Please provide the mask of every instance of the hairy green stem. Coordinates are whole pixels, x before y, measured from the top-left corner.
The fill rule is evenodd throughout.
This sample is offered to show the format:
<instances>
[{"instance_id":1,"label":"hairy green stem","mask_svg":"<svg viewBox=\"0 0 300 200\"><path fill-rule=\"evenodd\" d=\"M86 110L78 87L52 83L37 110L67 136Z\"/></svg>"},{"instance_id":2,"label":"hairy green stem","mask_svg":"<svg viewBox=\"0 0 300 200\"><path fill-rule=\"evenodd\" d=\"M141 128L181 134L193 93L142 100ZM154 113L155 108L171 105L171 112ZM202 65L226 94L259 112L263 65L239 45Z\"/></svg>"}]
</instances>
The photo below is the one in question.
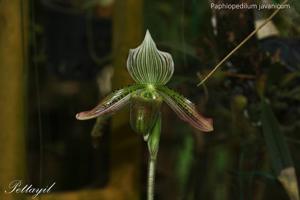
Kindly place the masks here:
<instances>
[{"instance_id":1,"label":"hairy green stem","mask_svg":"<svg viewBox=\"0 0 300 200\"><path fill-rule=\"evenodd\" d=\"M154 200L154 196L155 192L154 193L155 183L155 174L157 155L159 147L160 136L161 130L161 113L159 113L154 125L153 129L152 129L147 142L148 144L148 148L150 156L148 166L148 176L147 195L147 200Z\"/></svg>"},{"instance_id":2,"label":"hairy green stem","mask_svg":"<svg viewBox=\"0 0 300 200\"><path fill-rule=\"evenodd\" d=\"M150 158L149 160L148 177L148 181L147 194L147 198L148 200L152 200L154 199L154 195L155 179L155 175L156 163L156 159Z\"/></svg>"}]
</instances>

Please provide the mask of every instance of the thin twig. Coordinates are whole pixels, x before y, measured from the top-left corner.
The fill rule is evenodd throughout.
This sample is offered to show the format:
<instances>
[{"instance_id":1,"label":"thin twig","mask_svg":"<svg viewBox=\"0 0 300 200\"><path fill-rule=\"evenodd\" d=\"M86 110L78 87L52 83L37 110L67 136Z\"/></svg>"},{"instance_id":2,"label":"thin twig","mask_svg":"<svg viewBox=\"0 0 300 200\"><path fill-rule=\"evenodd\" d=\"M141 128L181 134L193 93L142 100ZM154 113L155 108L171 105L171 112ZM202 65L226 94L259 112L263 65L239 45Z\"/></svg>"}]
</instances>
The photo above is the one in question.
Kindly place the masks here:
<instances>
[{"instance_id":1,"label":"thin twig","mask_svg":"<svg viewBox=\"0 0 300 200\"><path fill-rule=\"evenodd\" d=\"M278 9L277 9L258 27L252 32L237 46L219 62L209 74L196 86L198 86L202 85L221 65L234 53L242 46L253 36L262 28L270 21L271 21L274 16L280 11L280 7L288 2L288 0L285 0Z\"/></svg>"}]
</instances>

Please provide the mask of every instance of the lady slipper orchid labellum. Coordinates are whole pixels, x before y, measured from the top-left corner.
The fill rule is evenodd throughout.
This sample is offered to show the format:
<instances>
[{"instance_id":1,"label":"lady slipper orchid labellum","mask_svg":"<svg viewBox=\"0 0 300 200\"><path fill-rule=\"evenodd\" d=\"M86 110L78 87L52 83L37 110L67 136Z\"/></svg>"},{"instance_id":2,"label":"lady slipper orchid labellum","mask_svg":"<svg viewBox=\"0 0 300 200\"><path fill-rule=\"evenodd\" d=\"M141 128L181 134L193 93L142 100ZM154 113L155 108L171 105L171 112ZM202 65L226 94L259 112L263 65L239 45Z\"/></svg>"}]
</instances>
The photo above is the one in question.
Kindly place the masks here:
<instances>
[{"instance_id":1,"label":"lady slipper orchid labellum","mask_svg":"<svg viewBox=\"0 0 300 200\"><path fill-rule=\"evenodd\" d=\"M197 111L195 105L187 99L181 95L165 86L172 76L174 71L174 63L172 57L169 53L158 50L148 30L141 45L134 49L130 49L127 64L127 68L130 75L136 83L130 86L121 89L114 92L103 100L96 107L89 111L82 112L77 114L76 118L80 120L85 120L111 114L130 103L130 124L134 131L143 135L144 139L148 144L150 159L148 179L148 200L153 199L154 178L155 162L158 150L161 127L161 116L160 109L163 101L169 105L181 119L185 121L195 128L204 132L208 132L213 130L212 120L204 117Z\"/></svg>"}]
</instances>

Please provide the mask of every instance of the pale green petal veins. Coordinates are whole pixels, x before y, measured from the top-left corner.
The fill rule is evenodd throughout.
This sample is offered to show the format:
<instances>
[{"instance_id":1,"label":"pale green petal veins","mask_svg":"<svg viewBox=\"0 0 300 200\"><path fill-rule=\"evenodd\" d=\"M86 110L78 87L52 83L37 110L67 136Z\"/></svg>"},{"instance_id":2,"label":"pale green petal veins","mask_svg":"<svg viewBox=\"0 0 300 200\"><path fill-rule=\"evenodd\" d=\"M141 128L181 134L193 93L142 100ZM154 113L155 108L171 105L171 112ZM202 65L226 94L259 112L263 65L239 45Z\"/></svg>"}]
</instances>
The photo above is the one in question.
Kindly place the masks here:
<instances>
[{"instance_id":1,"label":"pale green petal veins","mask_svg":"<svg viewBox=\"0 0 300 200\"><path fill-rule=\"evenodd\" d=\"M169 53L158 50L148 30L145 36L145 38L141 45L136 48L129 51L129 55L127 61L127 69L131 76L137 83L146 84L161 85L165 85L169 81L173 74L174 70L174 63L172 57Z\"/></svg>"}]
</instances>

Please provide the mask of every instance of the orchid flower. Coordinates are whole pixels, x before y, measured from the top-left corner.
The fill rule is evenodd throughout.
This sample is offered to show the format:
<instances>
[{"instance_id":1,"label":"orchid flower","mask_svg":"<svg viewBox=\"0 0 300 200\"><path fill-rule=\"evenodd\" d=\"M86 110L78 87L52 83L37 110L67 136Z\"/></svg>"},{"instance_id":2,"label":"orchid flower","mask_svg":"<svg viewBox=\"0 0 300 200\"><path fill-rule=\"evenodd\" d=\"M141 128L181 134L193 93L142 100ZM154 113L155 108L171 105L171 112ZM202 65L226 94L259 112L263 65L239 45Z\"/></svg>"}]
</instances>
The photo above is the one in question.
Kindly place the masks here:
<instances>
[{"instance_id":1,"label":"orchid flower","mask_svg":"<svg viewBox=\"0 0 300 200\"><path fill-rule=\"evenodd\" d=\"M130 103L131 108L130 113L130 122L134 130L145 135L145 140L147 137L148 131L152 128L156 113L159 111L162 100L163 101L168 104L181 119L187 122L192 126L197 129L204 132L208 132L213 130L212 121L211 119L205 118L197 111L195 105L185 97L165 86L165 85L172 77L174 70L174 63L172 57L169 53L158 50L148 30L141 45L134 49L130 50L127 62L127 68L130 75L136 83L130 86L121 89L114 92L104 99L96 107L89 111L82 112L77 114L76 118L80 120L85 120L111 114Z\"/></svg>"},{"instance_id":2,"label":"orchid flower","mask_svg":"<svg viewBox=\"0 0 300 200\"><path fill-rule=\"evenodd\" d=\"M82 112L77 114L76 118L80 120L85 120L111 114L130 103L130 124L134 131L143 135L145 141L147 141L150 154L150 160L148 181L148 200L153 199L153 195L154 169L158 146L161 128L161 119L160 108L163 101L171 107L171 108L182 120L187 122L193 127L204 132L208 132L213 130L212 120L204 117L198 112L195 105L185 97L165 86L172 77L174 70L174 63L172 57L169 53L158 50L148 30L141 45L136 48L129 51L129 55L127 61L127 69L130 75L136 83L130 86L115 91L99 103L96 107L89 111Z\"/></svg>"}]
</instances>

